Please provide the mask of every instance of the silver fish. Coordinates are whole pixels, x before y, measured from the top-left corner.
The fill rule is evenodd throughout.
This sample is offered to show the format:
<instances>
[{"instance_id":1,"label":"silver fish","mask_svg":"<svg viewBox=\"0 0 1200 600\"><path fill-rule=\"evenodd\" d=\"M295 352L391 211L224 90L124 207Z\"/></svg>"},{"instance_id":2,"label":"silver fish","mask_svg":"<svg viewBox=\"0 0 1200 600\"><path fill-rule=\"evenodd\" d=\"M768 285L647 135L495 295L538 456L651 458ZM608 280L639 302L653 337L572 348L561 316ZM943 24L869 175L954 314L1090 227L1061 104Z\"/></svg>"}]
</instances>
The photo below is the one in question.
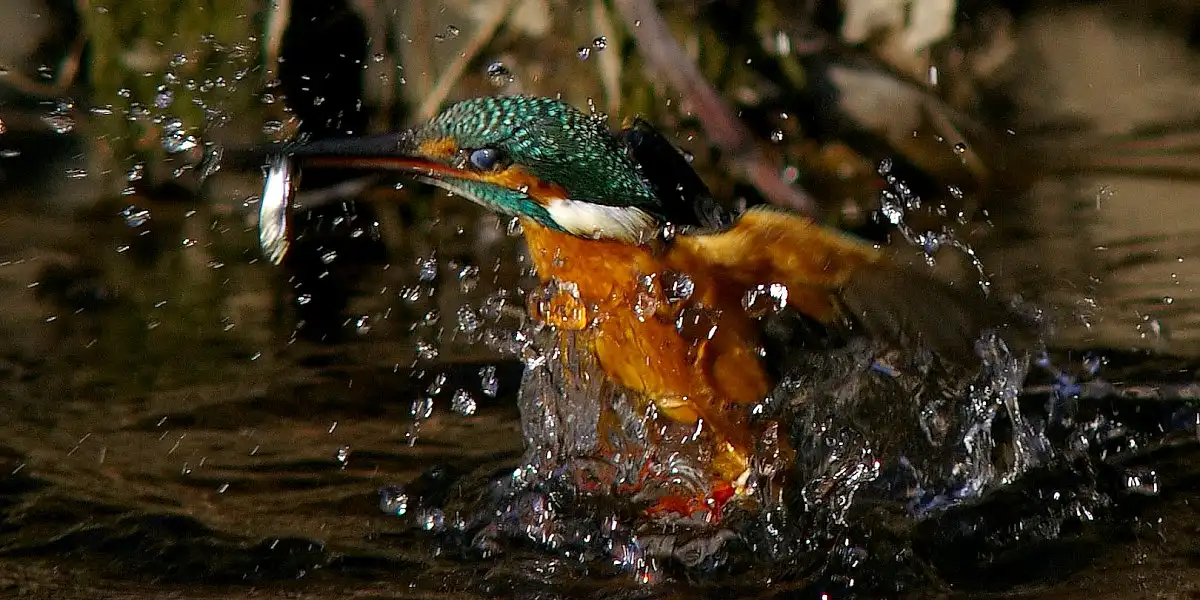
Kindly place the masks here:
<instances>
[{"instance_id":1,"label":"silver fish","mask_svg":"<svg viewBox=\"0 0 1200 600\"><path fill-rule=\"evenodd\" d=\"M283 155L271 156L266 167L266 176L260 204L258 229L260 245L267 259L276 265L280 264L288 252L290 245L290 217L295 194L299 184L299 171L290 157Z\"/></svg>"}]
</instances>

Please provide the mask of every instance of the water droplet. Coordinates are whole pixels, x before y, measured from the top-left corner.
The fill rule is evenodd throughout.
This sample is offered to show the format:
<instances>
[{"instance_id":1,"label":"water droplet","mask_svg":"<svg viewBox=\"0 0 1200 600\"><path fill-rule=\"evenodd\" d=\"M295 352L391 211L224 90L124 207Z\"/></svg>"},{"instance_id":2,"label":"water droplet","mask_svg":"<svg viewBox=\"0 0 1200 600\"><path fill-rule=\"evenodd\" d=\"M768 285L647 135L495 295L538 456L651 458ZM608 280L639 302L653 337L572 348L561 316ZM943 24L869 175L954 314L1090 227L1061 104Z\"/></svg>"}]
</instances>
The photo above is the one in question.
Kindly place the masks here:
<instances>
[{"instance_id":1,"label":"water droplet","mask_svg":"<svg viewBox=\"0 0 1200 600\"><path fill-rule=\"evenodd\" d=\"M481 367L479 371L481 390L484 395L491 397L496 397L499 389L496 366L490 366Z\"/></svg>"},{"instance_id":2,"label":"water droplet","mask_svg":"<svg viewBox=\"0 0 1200 600\"><path fill-rule=\"evenodd\" d=\"M893 225L898 225L903 221L904 215L904 209L894 202L885 202L880 206L880 211L887 220L887 221Z\"/></svg>"},{"instance_id":3,"label":"water droplet","mask_svg":"<svg viewBox=\"0 0 1200 600\"><path fill-rule=\"evenodd\" d=\"M176 118L169 118L164 125L164 131L162 141L162 145L165 150L170 153L177 153L186 151L196 147L197 141L195 137L187 133L181 120Z\"/></svg>"},{"instance_id":4,"label":"water droplet","mask_svg":"<svg viewBox=\"0 0 1200 600\"><path fill-rule=\"evenodd\" d=\"M18 157L22 154L19 150L9 149L0 150L0 158L14 158Z\"/></svg>"},{"instance_id":5,"label":"water droplet","mask_svg":"<svg viewBox=\"0 0 1200 600\"><path fill-rule=\"evenodd\" d=\"M387 514L398 516L402 516L406 514L408 509L409 499L403 488L398 486L384 488L379 490L380 497L379 506L381 511Z\"/></svg>"},{"instance_id":6,"label":"water droplet","mask_svg":"<svg viewBox=\"0 0 1200 600\"><path fill-rule=\"evenodd\" d=\"M1127 491L1133 494L1148 496L1158 496L1160 489L1159 482L1159 478L1156 471L1148 468L1137 468L1126 471L1124 484Z\"/></svg>"},{"instance_id":7,"label":"water droplet","mask_svg":"<svg viewBox=\"0 0 1200 600\"><path fill-rule=\"evenodd\" d=\"M479 266L469 265L463 267L458 274L460 285L461 292L468 293L474 290L479 281Z\"/></svg>"},{"instance_id":8,"label":"water droplet","mask_svg":"<svg viewBox=\"0 0 1200 600\"><path fill-rule=\"evenodd\" d=\"M513 217L509 222L506 229L506 234L510 237L517 237L523 235L523 226L519 217Z\"/></svg>"},{"instance_id":9,"label":"water droplet","mask_svg":"<svg viewBox=\"0 0 1200 600\"><path fill-rule=\"evenodd\" d=\"M890 174L893 168L893 161L889 158L884 158L879 164L877 168L877 172L882 176Z\"/></svg>"},{"instance_id":10,"label":"water droplet","mask_svg":"<svg viewBox=\"0 0 1200 600\"><path fill-rule=\"evenodd\" d=\"M661 227L659 234L662 240L668 243L673 242L678 234L678 227L673 223L668 222Z\"/></svg>"},{"instance_id":11,"label":"water droplet","mask_svg":"<svg viewBox=\"0 0 1200 600\"><path fill-rule=\"evenodd\" d=\"M326 99L322 96L317 96L313 98L312 103L313 106L319 106L323 105Z\"/></svg>"},{"instance_id":12,"label":"water droplet","mask_svg":"<svg viewBox=\"0 0 1200 600\"><path fill-rule=\"evenodd\" d=\"M501 62L495 61L488 65L486 71L487 76L491 84L496 87L502 87L512 82L514 77L510 70Z\"/></svg>"},{"instance_id":13,"label":"water droplet","mask_svg":"<svg viewBox=\"0 0 1200 600\"><path fill-rule=\"evenodd\" d=\"M964 154L967 150L967 145L962 142L958 142L953 147L955 154Z\"/></svg>"},{"instance_id":14,"label":"water droplet","mask_svg":"<svg viewBox=\"0 0 1200 600\"><path fill-rule=\"evenodd\" d=\"M385 58L385 54L381 52L378 52L372 55L372 60L377 63L382 62Z\"/></svg>"},{"instance_id":15,"label":"water droplet","mask_svg":"<svg viewBox=\"0 0 1200 600\"><path fill-rule=\"evenodd\" d=\"M456 38L461 34L460 29L456 26L452 25L448 25L445 29L443 33L440 33L434 36L435 41L442 42Z\"/></svg>"},{"instance_id":16,"label":"water droplet","mask_svg":"<svg viewBox=\"0 0 1200 600\"><path fill-rule=\"evenodd\" d=\"M171 67L178 67L186 64L188 60L185 54L180 53L173 56L169 63Z\"/></svg>"},{"instance_id":17,"label":"water droplet","mask_svg":"<svg viewBox=\"0 0 1200 600\"><path fill-rule=\"evenodd\" d=\"M424 315L423 321L426 326L433 326L437 324L440 320L440 311L437 309L432 309Z\"/></svg>"},{"instance_id":18,"label":"water droplet","mask_svg":"<svg viewBox=\"0 0 1200 600\"><path fill-rule=\"evenodd\" d=\"M470 393L462 389L457 389L453 395L451 401L451 409L455 412L464 416L469 416L474 414L477 409L477 403Z\"/></svg>"},{"instance_id":19,"label":"water droplet","mask_svg":"<svg viewBox=\"0 0 1200 600\"><path fill-rule=\"evenodd\" d=\"M598 36L593 40L592 45L595 50L600 51L607 49L607 38L604 36Z\"/></svg>"},{"instance_id":20,"label":"water droplet","mask_svg":"<svg viewBox=\"0 0 1200 600\"><path fill-rule=\"evenodd\" d=\"M683 337L695 340L712 339L716 334L718 327L717 312L702 306L691 306L683 309L676 319L675 325L676 329Z\"/></svg>"},{"instance_id":21,"label":"water droplet","mask_svg":"<svg viewBox=\"0 0 1200 600\"><path fill-rule=\"evenodd\" d=\"M281 132L284 126L283 122L279 120L269 120L263 123L262 128L263 133L269 135L275 135Z\"/></svg>"},{"instance_id":22,"label":"water droplet","mask_svg":"<svg viewBox=\"0 0 1200 600\"><path fill-rule=\"evenodd\" d=\"M948 190L950 194L953 198L957 200L961 200L964 198L964 194L962 190L958 187L953 185L948 186Z\"/></svg>"},{"instance_id":23,"label":"water droplet","mask_svg":"<svg viewBox=\"0 0 1200 600\"><path fill-rule=\"evenodd\" d=\"M591 50L588 46L583 46L578 48L577 55L580 60L586 60L590 58Z\"/></svg>"},{"instance_id":24,"label":"water droplet","mask_svg":"<svg viewBox=\"0 0 1200 600\"><path fill-rule=\"evenodd\" d=\"M444 525L444 512L438 509L429 509L422 512L419 521L422 528L428 531L437 531L442 529Z\"/></svg>"},{"instance_id":25,"label":"water droplet","mask_svg":"<svg viewBox=\"0 0 1200 600\"><path fill-rule=\"evenodd\" d=\"M588 310L580 298L577 286L573 283L554 280L546 283L531 292L528 299L529 314L535 319L557 328L572 331L583 330L588 324Z\"/></svg>"},{"instance_id":26,"label":"water droplet","mask_svg":"<svg viewBox=\"0 0 1200 600\"><path fill-rule=\"evenodd\" d=\"M503 314L503 309L507 301L506 297L507 293L502 290L488 295L483 302L480 311L482 318L494 321L499 320Z\"/></svg>"},{"instance_id":27,"label":"water droplet","mask_svg":"<svg viewBox=\"0 0 1200 600\"><path fill-rule=\"evenodd\" d=\"M363 336L368 334L371 328L369 315L361 315L356 320L354 325L356 334Z\"/></svg>"},{"instance_id":28,"label":"water droplet","mask_svg":"<svg viewBox=\"0 0 1200 600\"><path fill-rule=\"evenodd\" d=\"M144 177L145 169L145 163L135 163L127 173L126 176L127 181L131 182L139 181Z\"/></svg>"},{"instance_id":29,"label":"water droplet","mask_svg":"<svg viewBox=\"0 0 1200 600\"><path fill-rule=\"evenodd\" d=\"M447 376L443 373L439 373L434 376L433 380L427 388L427 393L430 397L440 395L447 380Z\"/></svg>"},{"instance_id":30,"label":"water droplet","mask_svg":"<svg viewBox=\"0 0 1200 600\"><path fill-rule=\"evenodd\" d=\"M421 282L430 282L436 279L437 275L438 267L436 258L432 257L418 259L418 277Z\"/></svg>"},{"instance_id":31,"label":"water droplet","mask_svg":"<svg viewBox=\"0 0 1200 600\"><path fill-rule=\"evenodd\" d=\"M464 306L459 308L457 312L458 329L466 333L471 333L477 330L479 326L479 318L475 311L468 307Z\"/></svg>"},{"instance_id":32,"label":"water droplet","mask_svg":"<svg viewBox=\"0 0 1200 600\"><path fill-rule=\"evenodd\" d=\"M333 263L337 258L337 251L330 250L321 255L321 260L323 264L328 265Z\"/></svg>"},{"instance_id":33,"label":"water droplet","mask_svg":"<svg viewBox=\"0 0 1200 600\"><path fill-rule=\"evenodd\" d=\"M54 132L58 134L63 134L70 133L75 128L76 124L75 120L67 114L61 114L56 112L42 116L42 121Z\"/></svg>"},{"instance_id":34,"label":"water droplet","mask_svg":"<svg viewBox=\"0 0 1200 600\"><path fill-rule=\"evenodd\" d=\"M789 291L786 285L778 283L766 284L759 284L745 293L742 300L743 307L751 317L760 317L779 312L786 306L789 295Z\"/></svg>"},{"instance_id":35,"label":"water droplet","mask_svg":"<svg viewBox=\"0 0 1200 600\"><path fill-rule=\"evenodd\" d=\"M305 305L309 304L312 300L311 294L300 294L296 299L297 304L301 305Z\"/></svg>"},{"instance_id":36,"label":"water droplet","mask_svg":"<svg viewBox=\"0 0 1200 600\"><path fill-rule=\"evenodd\" d=\"M664 295L668 302L673 303L686 300L691 297L695 289L695 285L692 279L688 275L671 271L664 271L661 276Z\"/></svg>"},{"instance_id":37,"label":"water droplet","mask_svg":"<svg viewBox=\"0 0 1200 600\"><path fill-rule=\"evenodd\" d=\"M174 99L174 92L165 86L160 86L154 100L154 104L157 108L162 109L168 108L172 103Z\"/></svg>"},{"instance_id":38,"label":"water droplet","mask_svg":"<svg viewBox=\"0 0 1200 600\"><path fill-rule=\"evenodd\" d=\"M656 296L647 292L639 292L636 297L634 307L634 311L640 322L644 322L655 315L659 309L660 304Z\"/></svg>"},{"instance_id":39,"label":"water droplet","mask_svg":"<svg viewBox=\"0 0 1200 600\"><path fill-rule=\"evenodd\" d=\"M132 91L127 88L121 88L116 91L119 97L126 98L130 98L132 95Z\"/></svg>"},{"instance_id":40,"label":"water droplet","mask_svg":"<svg viewBox=\"0 0 1200 600\"><path fill-rule=\"evenodd\" d=\"M927 232L927 233L919 235L916 240L926 254L929 255L935 254L940 248L943 242L942 236L932 232Z\"/></svg>"},{"instance_id":41,"label":"water droplet","mask_svg":"<svg viewBox=\"0 0 1200 600\"><path fill-rule=\"evenodd\" d=\"M121 214L127 226L133 228L140 227L149 221L151 217L150 211L132 205L122 210Z\"/></svg>"},{"instance_id":42,"label":"water droplet","mask_svg":"<svg viewBox=\"0 0 1200 600\"><path fill-rule=\"evenodd\" d=\"M776 129L770 133L770 141L777 143L782 142L784 138L784 131Z\"/></svg>"},{"instance_id":43,"label":"water droplet","mask_svg":"<svg viewBox=\"0 0 1200 600\"><path fill-rule=\"evenodd\" d=\"M437 347L433 344L427 341L422 340L416 342L415 349L418 357L423 360L433 360L437 358L439 354Z\"/></svg>"},{"instance_id":44,"label":"water droplet","mask_svg":"<svg viewBox=\"0 0 1200 600\"><path fill-rule=\"evenodd\" d=\"M335 459L340 463L343 470L346 466L351 453L351 448L347 445L342 445L337 450L335 454Z\"/></svg>"}]
</instances>

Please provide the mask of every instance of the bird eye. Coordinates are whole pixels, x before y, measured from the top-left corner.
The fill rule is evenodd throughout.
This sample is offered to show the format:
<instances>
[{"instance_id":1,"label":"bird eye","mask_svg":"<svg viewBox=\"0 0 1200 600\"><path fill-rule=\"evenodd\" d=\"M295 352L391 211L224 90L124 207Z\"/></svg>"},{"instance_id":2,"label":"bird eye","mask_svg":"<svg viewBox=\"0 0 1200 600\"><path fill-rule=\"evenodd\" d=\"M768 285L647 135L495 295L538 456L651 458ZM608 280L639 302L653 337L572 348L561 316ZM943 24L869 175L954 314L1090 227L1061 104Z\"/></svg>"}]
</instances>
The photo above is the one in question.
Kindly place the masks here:
<instances>
[{"instance_id":1,"label":"bird eye","mask_svg":"<svg viewBox=\"0 0 1200 600\"><path fill-rule=\"evenodd\" d=\"M481 148L470 151L469 158L469 162L477 169L485 171L494 169L501 163L503 156L502 152L495 148Z\"/></svg>"}]
</instances>

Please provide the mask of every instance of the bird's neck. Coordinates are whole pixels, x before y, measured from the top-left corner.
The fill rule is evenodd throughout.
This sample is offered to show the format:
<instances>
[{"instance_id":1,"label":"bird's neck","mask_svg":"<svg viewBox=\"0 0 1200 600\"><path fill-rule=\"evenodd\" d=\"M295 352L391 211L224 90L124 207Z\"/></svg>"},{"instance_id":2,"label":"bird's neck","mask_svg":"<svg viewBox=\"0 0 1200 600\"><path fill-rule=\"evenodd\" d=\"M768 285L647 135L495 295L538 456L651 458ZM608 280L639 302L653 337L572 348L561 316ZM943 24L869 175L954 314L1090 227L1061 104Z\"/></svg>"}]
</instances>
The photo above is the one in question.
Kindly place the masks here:
<instances>
[{"instance_id":1,"label":"bird's neck","mask_svg":"<svg viewBox=\"0 0 1200 600\"><path fill-rule=\"evenodd\" d=\"M542 282L554 280L573 283L579 288L580 295L587 297L608 298L617 293L624 296L624 287L633 285L639 273L654 272L654 257L649 249L640 245L611 239L591 239L547 227L530 218L522 218L524 236L531 259Z\"/></svg>"}]
</instances>

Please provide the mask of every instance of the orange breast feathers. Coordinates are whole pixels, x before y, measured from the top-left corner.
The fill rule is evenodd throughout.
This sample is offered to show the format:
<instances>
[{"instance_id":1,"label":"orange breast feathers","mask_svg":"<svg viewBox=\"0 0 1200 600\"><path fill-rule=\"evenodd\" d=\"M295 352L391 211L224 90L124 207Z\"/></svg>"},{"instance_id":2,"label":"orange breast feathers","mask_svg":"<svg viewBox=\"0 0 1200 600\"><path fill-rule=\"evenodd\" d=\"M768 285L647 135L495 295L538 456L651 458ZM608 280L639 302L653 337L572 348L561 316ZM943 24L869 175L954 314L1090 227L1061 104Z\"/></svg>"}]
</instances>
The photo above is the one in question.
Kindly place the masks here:
<instances>
[{"instance_id":1,"label":"orange breast feathers","mask_svg":"<svg viewBox=\"0 0 1200 600\"><path fill-rule=\"evenodd\" d=\"M773 386L761 362L759 325L743 306L743 296L755 285L781 283L789 287L789 303L812 317L827 321L835 312L830 293L857 265L878 259L871 248L841 237L798 216L772 211L751 211L728 231L709 235L681 236L663 251L607 240L593 240L553 231L526 219L523 231L541 280L572 283L579 303L587 313L543 311L540 317L559 328L572 329L592 328L595 352L600 366L613 381L646 397L668 418L690 425L702 419L704 430L724 445L728 460L722 476L732 480L745 469L752 446L748 406L763 400ZM668 289L682 280L677 289L690 288L690 294L671 293Z\"/></svg>"}]
</instances>

